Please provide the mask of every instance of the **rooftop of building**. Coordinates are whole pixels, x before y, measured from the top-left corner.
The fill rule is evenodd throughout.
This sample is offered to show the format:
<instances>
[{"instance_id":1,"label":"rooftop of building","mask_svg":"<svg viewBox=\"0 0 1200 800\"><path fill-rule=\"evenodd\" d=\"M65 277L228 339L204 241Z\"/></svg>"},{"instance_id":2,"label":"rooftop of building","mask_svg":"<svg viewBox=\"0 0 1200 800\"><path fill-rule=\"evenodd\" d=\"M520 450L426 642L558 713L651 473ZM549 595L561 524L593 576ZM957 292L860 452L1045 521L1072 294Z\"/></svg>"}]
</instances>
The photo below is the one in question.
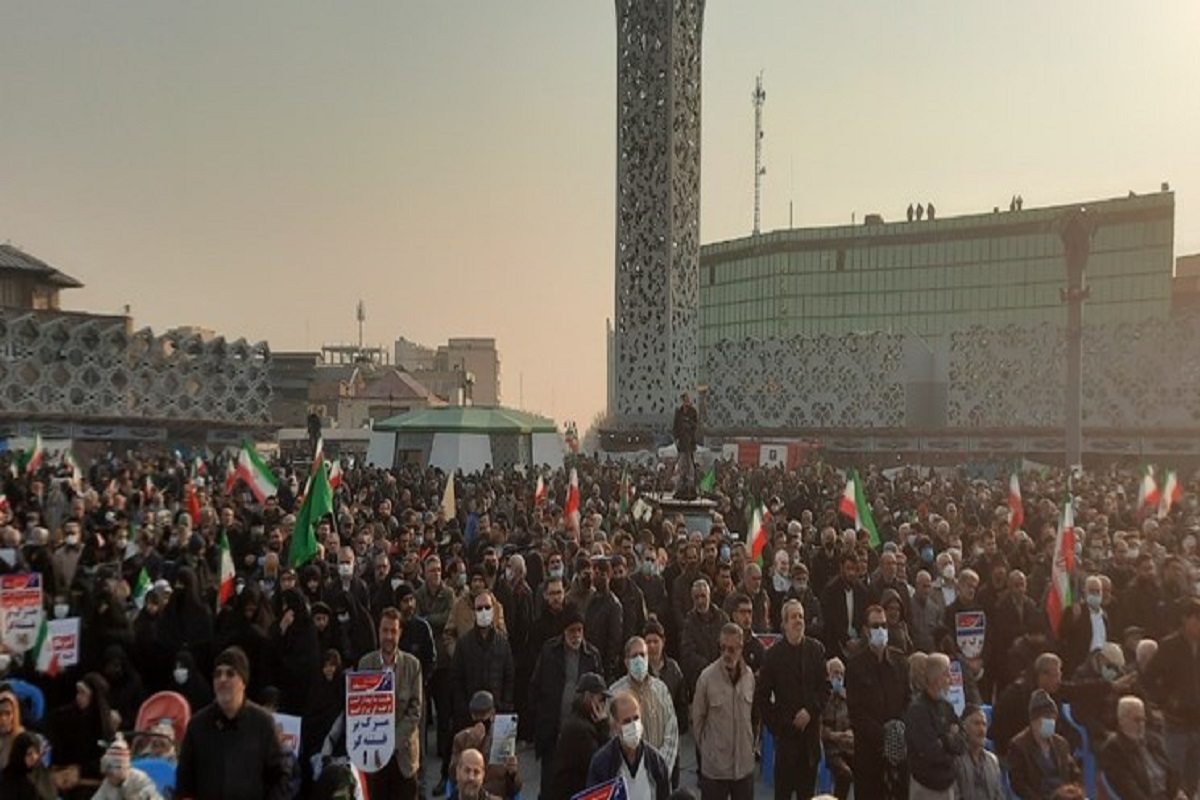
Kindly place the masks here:
<instances>
[{"instance_id":1,"label":"rooftop of building","mask_svg":"<svg viewBox=\"0 0 1200 800\"><path fill-rule=\"evenodd\" d=\"M83 284L79 281L9 243L0 244L0 270L13 270L26 273L43 282L51 284L61 288L82 288Z\"/></svg>"},{"instance_id":2,"label":"rooftop of building","mask_svg":"<svg viewBox=\"0 0 1200 800\"><path fill-rule=\"evenodd\" d=\"M864 223L849 225L783 229L702 245L701 264L705 266L773 254L845 246L869 246L1024 235L1053 232L1055 223L1065 212L1083 208L1108 223L1169 218L1174 216L1174 193L1166 188L1159 192L1141 195L1132 192L1126 197L1093 200L1050 206L1014 210L996 209L982 213L908 221L888 222L875 214L868 214Z\"/></svg>"}]
</instances>

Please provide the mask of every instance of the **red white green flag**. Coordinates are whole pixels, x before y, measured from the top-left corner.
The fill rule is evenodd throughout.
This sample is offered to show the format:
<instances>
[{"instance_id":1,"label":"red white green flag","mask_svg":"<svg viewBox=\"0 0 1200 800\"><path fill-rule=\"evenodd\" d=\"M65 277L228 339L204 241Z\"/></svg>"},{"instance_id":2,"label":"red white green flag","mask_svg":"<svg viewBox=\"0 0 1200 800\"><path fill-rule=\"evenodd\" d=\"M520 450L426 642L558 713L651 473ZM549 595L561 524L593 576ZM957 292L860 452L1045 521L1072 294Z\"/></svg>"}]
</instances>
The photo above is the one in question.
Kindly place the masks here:
<instances>
[{"instance_id":1,"label":"red white green flag","mask_svg":"<svg viewBox=\"0 0 1200 800\"><path fill-rule=\"evenodd\" d=\"M1054 634L1058 635L1064 612L1073 602L1071 580L1074 572L1075 544L1074 520L1072 499L1068 496L1065 501L1061 524L1056 536L1050 586L1046 606L1049 621Z\"/></svg>"},{"instance_id":2,"label":"red white green flag","mask_svg":"<svg viewBox=\"0 0 1200 800\"><path fill-rule=\"evenodd\" d=\"M44 618L40 625L37 639L33 648L35 667L39 672L46 674L53 678L57 676L60 670L60 666L52 644L49 622Z\"/></svg>"},{"instance_id":3,"label":"red white green flag","mask_svg":"<svg viewBox=\"0 0 1200 800\"><path fill-rule=\"evenodd\" d=\"M1010 478L1008 501L1010 511L1009 518L1009 524L1010 532L1015 532L1024 523L1024 516L1022 498L1018 474L1014 472Z\"/></svg>"},{"instance_id":4,"label":"red white green flag","mask_svg":"<svg viewBox=\"0 0 1200 800\"><path fill-rule=\"evenodd\" d=\"M537 480L534 497L534 503L535 507L539 506L545 502L548 492L543 476L539 474Z\"/></svg>"},{"instance_id":5,"label":"red white green flag","mask_svg":"<svg viewBox=\"0 0 1200 800\"><path fill-rule=\"evenodd\" d=\"M1153 465L1143 465L1141 479L1139 486L1137 510L1138 514L1158 504L1161 496L1159 487L1156 480Z\"/></svg>"},{"instance_id":6,"label":"red white green flag","mask_svg":"<svg viewBox=\"0 0 1200 800\"><path fill-rule=\"evenodd\" d=\"M850 469L847 476L847 483L839 504L839 511L847 517L854 520L855 530L868 530L870 544L876 548L880 546L880 540L870 507L866 499L863 484L857 473L854 469Z\"/></svg>"},{"instance_id":7,"label":"red white green flag","mask_svg":"<svg viewBox=\"0 0 1200 800\"><path fill-rule=\"evenodd\" d=\"M576 468L572 468L570 475L570 482L566 502L564 506L564 517L568 530L572 530L578 533L580 529L580 519L581 499Z\"/></svg>"},{"instance_id":8,"label":"red white green flag","mask_svg":"<svg viewBox=\"0 0 1200 800\"><path fill-rule=\"evenodd\" d=\"M219 575L217 609L218 613L234 595L235 588L234 584L235 572L229 544L226 533L222 529L219 541Z\"/></svg>"},{"instance_id":9,"label":"red white green flag","mask_svg":"<svg viewBox=\"0 0 1200 800\"><path fill-rule=\"evenodd\" d=\"M25 467L25 475L31 475L37 472L41 467L43 463L45 455L42 439L40 433L36 433L33 446L29 454Z\"/></svg>"},{"instance_id":10,"label":"red white green flag","mask_svg":"<svg viewBox=\"0 0 1200 800\"><path fill-rule=\"evenodd\" d=\"M748 532L748 543L751 554L751 559L761 566L763 561L763 555L768 539L768 531L767 518L769 514L759 503L755 503Z\"/></svg>"},{"instance_id":11,"label":"red white green flag","mask_svg":"<svg viewBox=\"0 0 1200 800\"><path fill-rule=\"evenodd\" d=\"M258 503L263 504L266 498L277 494L277 482L274 475L256 451L248 444L244 444L238 458L238 476L248 484Z\"/></svg>"},{"instance_id":12,"label":"red white green flag","mask_svg":"<svg viewBox=\"0 0 1200 800\"><path fill-rule=\"evenodd\" d=\"M1172 507L1182 499L1182 487L1179 482L1175 470L1167 470L1159 504L1158 515L1159 519L1166 518L1169 514Z\"/></svg>"}]
</instances>

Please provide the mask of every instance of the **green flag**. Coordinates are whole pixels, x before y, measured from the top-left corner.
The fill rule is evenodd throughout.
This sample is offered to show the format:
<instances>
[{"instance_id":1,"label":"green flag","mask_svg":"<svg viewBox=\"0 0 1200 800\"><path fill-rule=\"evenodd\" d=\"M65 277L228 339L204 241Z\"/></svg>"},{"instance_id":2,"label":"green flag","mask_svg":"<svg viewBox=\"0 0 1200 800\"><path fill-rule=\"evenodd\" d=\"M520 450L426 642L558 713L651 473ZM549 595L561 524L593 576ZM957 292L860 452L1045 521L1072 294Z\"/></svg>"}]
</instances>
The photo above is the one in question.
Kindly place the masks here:
<instances>
[{"instance_id":1,"label":"green flag","mask_svg":"<svg viewBox=\"0 0 1200 800\"><path fill-rule=\"evenodd\" d=\"M619 494L619 514L623 516L629 512L630 502L630 484L627 467L623 467L620 481Z\"/></svg>"},{"instance_id":2,"label":"green flag","mask_svg":"<svg viewBox=\"0 0 1200 800\"><path fill-rule=\"evenodd\" d=\"M140 610L144 605L146 596L151 588L151 583L146 568L142 567L138 575L136 583L133 590L133 596L136 607Z\"/></svg>"},{"instance_id":3,"label":"green flag","mask_svg":"<svg viewBox=\"0 0 1200 800\"><path fill-rule=\"evenodd\" d=\"M701 493L710 493L716 488L716 468L714 462L709 468L702 478L699 484L699 489Z\"/></svg>"},{"instance_id":4,"label":"green flag","mask_svg":"<svg viewBox=\"0 0 1200 800\"><path fill-rule=\"evenodd\" d=\"M297 516L290 547L289 564L296 569L303 566L317 554L318 548L315 531L318 524L323 517L333 512L333 494L328 475L328 471L324 469L314 469L310 478L309 487Z\"/></svg>"}]
</instances>

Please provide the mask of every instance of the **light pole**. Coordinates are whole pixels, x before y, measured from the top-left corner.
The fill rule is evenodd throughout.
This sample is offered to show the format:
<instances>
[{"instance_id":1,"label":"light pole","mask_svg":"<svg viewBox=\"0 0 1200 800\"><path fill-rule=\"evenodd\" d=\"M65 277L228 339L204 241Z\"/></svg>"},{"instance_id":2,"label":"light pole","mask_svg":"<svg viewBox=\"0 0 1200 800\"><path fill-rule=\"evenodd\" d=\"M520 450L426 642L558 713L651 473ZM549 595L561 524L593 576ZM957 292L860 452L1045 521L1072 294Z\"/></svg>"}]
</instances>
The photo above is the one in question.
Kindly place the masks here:
<instances>
[{"instance_id":1,"label":"light pole","mask_svg":"<svg viewBox=\"0 0 1200 800\"><path fill-rule=\"evenodd\" d=\"M1065 212L1057 221L1057 231L1063 243L1067 280L1066 288L1060 291L1060 297L1067 307L1065 412L1066 466L1070 472L1082 466L1082 327L1083 303L1089 298L1089 289L1084 286L1083 279L1090 251L1090 240L1095 227L1095 217L1082 207Z\"/></svg>"}]
</instances>

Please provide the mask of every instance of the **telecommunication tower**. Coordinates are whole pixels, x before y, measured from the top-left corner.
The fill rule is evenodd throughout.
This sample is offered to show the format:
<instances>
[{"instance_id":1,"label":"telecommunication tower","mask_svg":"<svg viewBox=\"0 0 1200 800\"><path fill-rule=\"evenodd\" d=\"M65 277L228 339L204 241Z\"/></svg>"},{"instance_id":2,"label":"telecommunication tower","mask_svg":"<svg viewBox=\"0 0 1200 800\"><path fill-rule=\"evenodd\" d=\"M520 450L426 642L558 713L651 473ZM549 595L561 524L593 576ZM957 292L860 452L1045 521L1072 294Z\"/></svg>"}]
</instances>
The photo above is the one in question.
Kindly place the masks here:
<instances>
[{"instance_id":1,"label":"telecommunication tower","mask_svg":"<svg viewBox=\"0 0 1200 800\"><path fill-rule=\"evenodd\" d=\"M762 146L764 135L762 124L762 115L766 95L762 83L762 72L756 77L756 85L752 97L755 114L755 149L754 182L754 206L753 235L758 236L760 232L761 200L761 190L762 176L765 175L766 170L762 163Z\"/></svg>"},{"instance_id":2,"label":"telecommunication tower","mask_svg":"<svg viewBox=\"0 0 1200 800\"><path fill-rule=\"evenodd\" d=\"M357 305L356 313L356 317L358 324L359 331L358 344L360 350L364 347L364 324L366 320L366 313L364 301L360 299Z\"/></svg>"}]
</instances>

